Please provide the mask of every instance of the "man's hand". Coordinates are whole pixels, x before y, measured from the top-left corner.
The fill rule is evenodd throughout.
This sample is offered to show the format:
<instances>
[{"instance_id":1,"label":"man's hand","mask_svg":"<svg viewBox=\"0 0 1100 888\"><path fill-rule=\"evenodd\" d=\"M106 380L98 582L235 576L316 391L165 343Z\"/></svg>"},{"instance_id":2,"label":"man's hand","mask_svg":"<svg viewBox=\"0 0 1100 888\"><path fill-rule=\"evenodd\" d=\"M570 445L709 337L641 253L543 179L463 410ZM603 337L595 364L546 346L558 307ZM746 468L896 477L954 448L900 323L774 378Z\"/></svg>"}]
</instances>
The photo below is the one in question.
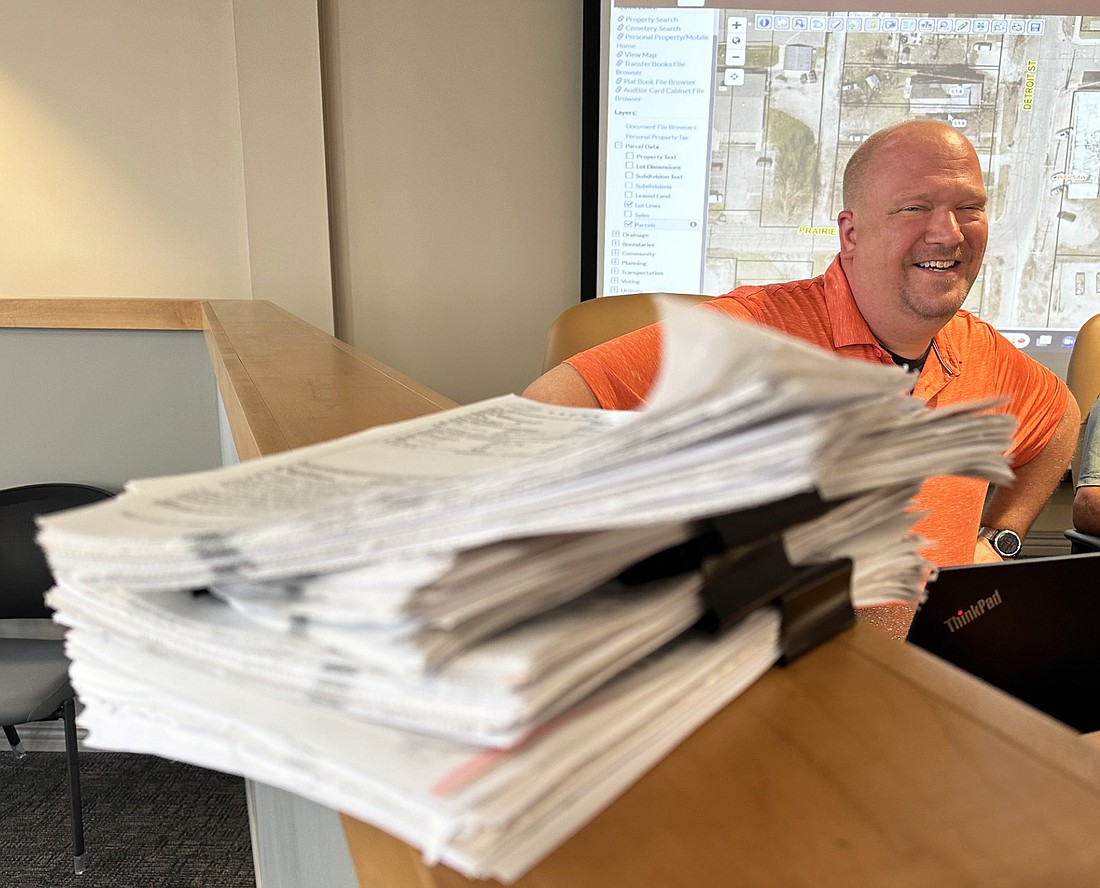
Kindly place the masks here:
<instances>
[{"instance_id":1,"label":"man's hand","mask_svg":"<svg viewBox=\"0 0 1100 888\"><path fill-rule=\"evenodd\" d=\"M1054 433L1043 450L1027 463L1014 468L1015 480L1011 485L997 487L990 498L982 515L981 524L986 527L1013 529L1023 538L1066 472L1076 446L1080 425L1080 415L1076 399L1070 395L1063 415ZM979 538L975 548L976 561L1001 560L986 540Z\"/></svg>"},{"instance_id":2,"label":"man's hand","mask_svg":"<svg viewBox=\"0 0 1100 888\"><path fill-rule=\"evenodd\" d=\"M974 559L974 563L978 564L983 563L997 563L1004 560L995 550L991 542L984 537L978 537L976 541Z\"/></svg>"}]
</instances>

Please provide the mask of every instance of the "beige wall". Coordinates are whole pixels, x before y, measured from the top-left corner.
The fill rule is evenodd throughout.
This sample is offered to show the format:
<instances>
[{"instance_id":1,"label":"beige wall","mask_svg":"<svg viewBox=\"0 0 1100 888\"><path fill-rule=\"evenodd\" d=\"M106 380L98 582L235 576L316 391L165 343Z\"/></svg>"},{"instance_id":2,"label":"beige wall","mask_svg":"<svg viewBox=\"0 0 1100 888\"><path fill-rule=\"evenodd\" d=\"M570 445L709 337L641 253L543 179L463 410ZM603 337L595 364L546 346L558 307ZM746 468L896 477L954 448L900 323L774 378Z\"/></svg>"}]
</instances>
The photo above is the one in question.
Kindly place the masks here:
<instances>
[{"instance_id":1,"label":"beige wall","mask_svg":"<svg viewBox=\"0 0 1100 888\"><path fill-rule=\"evenodd\" d=\"M274 299L317 325L331 329L331 304L315 2L308 0L91 0L0 1L0 243L4 243L0 295Z\"/></svg>"},{"instance_id":2,"label":"beige wall","mask_svg":"<svg viewBox=\"0 0 1100 888\"><path fill-rule=\"evenodd\" d=\"M233 0L234 30L242 137L242 163L245 189L252 298L272 301L328 332L333 332L333 316L318 19L316 0Z\"/></svg>"},{"instance_id":3,"label":"beige wall","mask_svg":"<svg viewBox=\"0 0 1100 888\"><path fill-rule=\"evenodd\" d=\"M459 401L470 401L522 387L538 373L548 323L578 298L581 0L420 0L409 4L360 0L0 0L0 243L0 295L270 299L325 330L334 329L345 340Z\"/></svg>"},{"instance_id":4,"label":"beige wall","mask_svg":"<svg viewBox=\"0 0 1100 888\"><path fill-rule=\"evenodd\" d=\"M557 313L579 298L581 0L419 0L411 4L322 0L333 207L338 330L343 339L463 403L521 387L538 373L548 325Z\"/></svg>"}]
</instances>

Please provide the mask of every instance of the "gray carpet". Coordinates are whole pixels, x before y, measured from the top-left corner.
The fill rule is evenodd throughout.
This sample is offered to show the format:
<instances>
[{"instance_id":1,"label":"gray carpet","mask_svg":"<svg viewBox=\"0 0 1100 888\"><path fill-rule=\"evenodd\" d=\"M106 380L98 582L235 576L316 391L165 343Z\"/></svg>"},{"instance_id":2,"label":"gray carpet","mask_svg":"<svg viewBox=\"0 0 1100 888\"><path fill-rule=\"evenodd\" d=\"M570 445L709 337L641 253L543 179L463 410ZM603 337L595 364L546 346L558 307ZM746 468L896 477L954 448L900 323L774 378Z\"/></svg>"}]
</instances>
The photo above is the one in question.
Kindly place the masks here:
<instances>
[{"instance_id":1,"label":"gray carpet","mask_svg":"<svg viewBox=\"0 0 1100 888\"><path fill-rule=\"evenodd\" d=\"M66 760L63 753L29 753L19 762L0 741L0 884L8 888L223 888L254 888L255 883L243 780L238 778L150 756L93 752L80 755L87 867L80 877L73 873Z\"/></svg>"}]
</instances>

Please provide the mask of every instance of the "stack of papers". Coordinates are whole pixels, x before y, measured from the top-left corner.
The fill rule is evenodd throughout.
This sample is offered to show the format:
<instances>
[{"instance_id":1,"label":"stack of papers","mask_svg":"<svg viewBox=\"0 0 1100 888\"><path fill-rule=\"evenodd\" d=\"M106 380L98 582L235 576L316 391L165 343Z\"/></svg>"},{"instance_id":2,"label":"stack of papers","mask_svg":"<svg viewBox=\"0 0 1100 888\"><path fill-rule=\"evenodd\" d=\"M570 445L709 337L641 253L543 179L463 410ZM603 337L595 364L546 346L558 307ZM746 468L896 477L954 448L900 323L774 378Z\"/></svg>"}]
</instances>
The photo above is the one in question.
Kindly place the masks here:
<instances>
[{"instance_id":1,"label":"stack of papers","mask_svg":"<svg viewBox=\"0 0 1100 888\"><path fill-rule=\"evenodd\" d=\"M72 671L91 745L164 755L271 783L374 823L470 876L515 880L775 662L779 654L777 617L765 609L718 639L703 640L688 631L703 613L699 570L628 587L616 578L624 568L700 535L709 519L813 493L832 505L824 515L786 527L782 543L794 565L852 558L855 603L916 599L928 566L916 553L909 500L929 474L958 473L1004 482L1012 419L977 406L933 412L905 394L908 378L898 369L847 361L766 330L704 312L672 311L666 326L662 375L645 410L629 413L560 408L507 396L226 469L136 482L115 500L43 518L40 538L58 582L49 599L68 632Z\"/></svg>"}]
</instances>

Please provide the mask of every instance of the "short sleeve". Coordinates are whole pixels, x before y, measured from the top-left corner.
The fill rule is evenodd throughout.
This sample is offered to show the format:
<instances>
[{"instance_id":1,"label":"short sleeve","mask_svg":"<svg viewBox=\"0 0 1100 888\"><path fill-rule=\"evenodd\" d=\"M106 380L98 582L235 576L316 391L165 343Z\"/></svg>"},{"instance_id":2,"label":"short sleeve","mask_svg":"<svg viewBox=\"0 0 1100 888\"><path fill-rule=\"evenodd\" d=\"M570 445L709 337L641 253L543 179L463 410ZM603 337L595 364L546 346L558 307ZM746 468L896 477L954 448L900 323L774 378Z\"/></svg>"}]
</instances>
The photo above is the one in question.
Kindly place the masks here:
<instances>
[{"instance_id":1,"label":"short sleeve","mask_svg":"<svg viewBox=\"0 0 1100 888\"><path fill-rule=\"evenodd\" d=\"M996 377L996 382L989 394L1001 394L1008 397L1007 411L1014 415L1017 421L1017 427L1009 454L1012 467L1022 466L1038 455L1047 445L1064 416L1070 394L1065 383L1046 367L1023 353L1001 336L995 333L993 356L986 366Z\"/></svg>"},{"instance_id":2,"label":"short sleeve","mask_svg":"<svg viewBox=\"0 0 1100 888\"><path fill-rule=\"evenodd\" d=\"M1100 397L1090 411L1086 427L1084 440L1082 446L1082 455L1079 475L1077 481L1077 486L1100 486Z\"/></svg>"},{"instance_id":3,"label":"short sleeve","mask_svg":"<svg viewBox=\"0 0 1100 888\"><path fill-rule=\"evenodd\" d=\"M661 343L660 324L654 324L613 339L571 357L565 362L579 372L594 393L601 407L605 409L630 410L641 405L654 384L660 364Z\"/></svg>"},{"instance_id":4,"label":"short sleeve","mask_svg":"<svg viewBox=\"0 0 1100 888\"><path fill-rule=\"evenodd\" d=\"M601 408L624 410L635 409L644 403L656 380L660 367L661 345L661 324L654 324L613 339L566 359L565 363L577 370L593 392ZM721 313L753 319L750 312L736 301L728 298L719 298L698 304L697 310L715 310Z\"/></svg>"}]
</instances>

